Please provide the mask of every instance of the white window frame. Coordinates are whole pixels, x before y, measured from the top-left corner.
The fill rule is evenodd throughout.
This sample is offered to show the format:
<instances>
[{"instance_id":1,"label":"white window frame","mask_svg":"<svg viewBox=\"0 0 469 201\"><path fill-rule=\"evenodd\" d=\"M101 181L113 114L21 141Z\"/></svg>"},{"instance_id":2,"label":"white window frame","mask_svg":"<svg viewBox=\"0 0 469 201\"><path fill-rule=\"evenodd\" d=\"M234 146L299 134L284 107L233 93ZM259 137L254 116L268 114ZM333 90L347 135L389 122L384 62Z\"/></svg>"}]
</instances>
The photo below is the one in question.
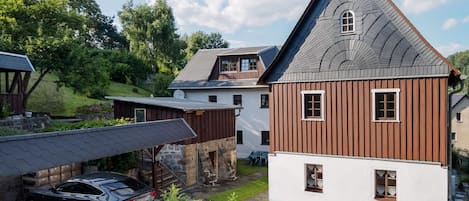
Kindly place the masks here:
<instances>
[{"instance_id":1,"label":"white window frame","mask_svg":"<svg viewBox=\"0 0 469 201\"><path fill-rule=\"evenodd\" d=\"M143 123L141 122L137 122L137 110L143 110L144 112L144 121L142 122L147 122L147 116L146 118L147 113L146 108L135 108L134 111L134 122L137 123Z\"/></svg>"},{"instance_id":2,"label":"white window frame","mask_svg":"<svg viewBox=\"0 0 469 201\"><path fill-rule=\"evenodd\" d=\"M347 10L343 12L342 13L340 16L340 30L342 34L345 34L354 33L356 29L356 20L355 13L351 10ZM343 31L343 28L345 24L343 22L344 17L343 16L343 15L348 12L352 14L353 23L351 24L348 23L348 19L350 18L347 18L347 23L346 25L347 27L351 25L353 26L353 30Z\"/></svg>"},{"instance_id":3,"label":"white window frame","mask_svg":"<svg viewBox=\"0 0 469 201\"><path fill-rule=\"evenodd\" d=\"M372 122L380 122L399 123L400 121L400 89L398 88L384 88L380 89L373 89L371 90L372 98ZM376 117L376 93L396 93L396 97L395 104L396 105L395 110L396 119L394 120L377 120Z\"/></svg>"},{"instance_id":4,"label":"white window frame","mask_svg":"<svg viewBox=\"0 0 469 201\"><path fill-rule=\"evenodd\" d=\"M301 91L302 105L302 120L305 121L325 121L325 91L323 90L309 90L305 91ZM306 118L305 115L305 95L315 95L320 94L321 96L321 118Z\"/></svg>"}]
</instances>

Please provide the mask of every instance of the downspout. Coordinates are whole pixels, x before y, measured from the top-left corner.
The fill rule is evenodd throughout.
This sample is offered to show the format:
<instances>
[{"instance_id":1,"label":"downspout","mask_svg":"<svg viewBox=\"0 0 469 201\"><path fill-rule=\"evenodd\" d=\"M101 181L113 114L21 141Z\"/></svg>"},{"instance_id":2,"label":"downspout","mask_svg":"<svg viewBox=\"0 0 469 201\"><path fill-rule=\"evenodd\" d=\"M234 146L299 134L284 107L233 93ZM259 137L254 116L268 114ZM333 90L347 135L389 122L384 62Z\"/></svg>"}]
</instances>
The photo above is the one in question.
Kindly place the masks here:
<instances>
[{"instance_id":1,"label":"downspout","mask_svg":"<svg viewBox=\"0 0 469 201\"><path fill-rule=\"evenodd\" d=\"M460 85L460 88L450 93L448 99L448 103L447 126L448 130L447 131L447 148L448 168L448 201L453 201L452 180L452 124L452 119L451 117L452 113L452 109L451 104L453 95L462 91L463 91L464 87L464 83L463 79L458 78L457 83L452 87L454 88L458 85Z\"/></svg>"}]
</instances>

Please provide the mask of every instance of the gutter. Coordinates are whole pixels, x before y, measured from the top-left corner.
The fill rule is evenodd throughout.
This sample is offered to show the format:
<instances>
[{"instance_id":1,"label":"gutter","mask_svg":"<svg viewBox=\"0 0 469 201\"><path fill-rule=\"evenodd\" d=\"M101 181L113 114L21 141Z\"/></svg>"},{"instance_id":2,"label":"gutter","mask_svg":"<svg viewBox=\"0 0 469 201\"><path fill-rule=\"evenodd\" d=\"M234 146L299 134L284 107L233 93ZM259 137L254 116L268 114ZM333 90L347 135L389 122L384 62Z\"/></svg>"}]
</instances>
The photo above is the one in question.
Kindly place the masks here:
<instances>
[{"instance_id":1,"label":"gutter","mask_svg":"<svg viewBox=\"0 0 469 201\"><path fill-rule=\"evenodd\" d=\"M464 78L462 75L460 79L459 77L456 84L452 87L454 88L458 85L460 85L460 88L455 91L451 92L448 97L448 103L447 108L448 106L447 123L447 149L448 169L448 201L453 201L452 177L452 149L453 151L452 144L452 118L451 120L452 109L451 104L453 95L462 91L463 91L464 87Z\"/></svg>"}]
</instances>

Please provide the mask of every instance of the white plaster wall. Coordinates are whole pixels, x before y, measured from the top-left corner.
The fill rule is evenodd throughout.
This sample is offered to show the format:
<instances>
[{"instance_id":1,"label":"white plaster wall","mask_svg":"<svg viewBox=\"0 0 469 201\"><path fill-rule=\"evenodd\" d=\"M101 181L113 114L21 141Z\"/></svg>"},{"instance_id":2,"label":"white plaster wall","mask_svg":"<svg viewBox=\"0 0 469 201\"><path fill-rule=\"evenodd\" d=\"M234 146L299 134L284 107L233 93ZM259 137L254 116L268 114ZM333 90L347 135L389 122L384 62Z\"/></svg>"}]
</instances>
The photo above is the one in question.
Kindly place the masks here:
<instances>
[{"instance_id":1,"label":"white plaster wall","mask_svg":"<svg viewBox=\"0 0 469 201\"><path fill-rule=\"evenodd\" d=\"M419 163L373 160L327 157L323 156L303 155L287 153L279 153L269 156L269 201L367 201L374 201L375 179L375 170L393 170L397 172L397 201L442 201L447 200L447 169L442 167L438 164L425 164ZM323 165L323 181L324 186L323 193L305 192L305 164L314 164Z\"/></svg>"},{"instance_id":2,"label":"white plaster wall","mask_svg":"<svg viewBox=\"0 0 469 201\"><path fill-rule=\"evenodd\" d=\"M255 88L253 89L228 89L196 90L184 90L187 99L191 100L195 100L208 102L208 95L217 95L218 103L225 104L233 104L233 95L242 95L242 105L244 109L241 110L241 115L236 118L236 128L243 131L243 145L237 145L237 158L247 158L252 151L269 151L269 145L261 145L261 131L269 131L269 108L260 108L260 102L261 94L269 94L268 88Z\"/></svg>"}]
</instances>

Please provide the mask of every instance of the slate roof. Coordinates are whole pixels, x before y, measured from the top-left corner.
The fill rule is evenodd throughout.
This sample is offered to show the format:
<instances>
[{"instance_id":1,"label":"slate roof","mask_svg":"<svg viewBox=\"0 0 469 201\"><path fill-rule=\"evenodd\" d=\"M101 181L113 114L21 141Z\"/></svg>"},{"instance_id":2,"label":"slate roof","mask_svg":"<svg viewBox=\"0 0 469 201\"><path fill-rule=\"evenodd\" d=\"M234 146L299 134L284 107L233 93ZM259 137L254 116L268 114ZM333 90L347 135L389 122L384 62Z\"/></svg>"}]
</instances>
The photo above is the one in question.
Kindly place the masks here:
<instances>
[{"instance_id":1,"label":"slate roof","mask_svg":"<svg viewBox=\"0 0 469 201\"><path fill-rule=\"evenodd\" d=\"M195 133L188 125L184 119L178 119L174 120L169 120L100 128L37 134L13 136L0 138L0 177L20 175L40 170L72 163L80 162L102 158L161 145L178 142L196 137Z\"/></svg>"},{"instance_id":2,"label":"slate roof","mask_svg":"<svg viewBox=\"0 0 469 201\"><path fill-rule=\"evenodd\" d=\"M35 72L35 70L28 57L24 55L14 54L12 53L0 52L0 69L4 69L13 71L30 72Z\"/></svg>"},{"instance_id":3,"label":"slate roof","mask_svg":"<svg viewBox=\"0 0 469 201\"><path fill-rule=\"evenodd\" d=\"M469 96L468 96L465 94L454 94L452 97L451 103L451 107L453 108L460 102L465 98L469 98Z\"/></svg>"},{"instance_id":4,"label":"slate roof","mask_svg":"<svg viewBox=\"0 0 469 201\"><path fill-rule=\"evenodd\" d=\"M282 48L271 66L261 78L260 83L318 82L325 81L350 80L385 79L423 77L448 77L452 69L456 75L460 73L439 53L429 44L391 0L312 0L285 44ZM351 34L341 34L340 20L342 13L348 10L354 11L355 17L355 32Z\"/></svg>"},{"instance_id":5,"label":"slate roof","mask_svg":"<svg viewBox=\"0 0 469 201\"><path fill-rule=\"evenodd\" d=\"M117 101L129 102L139 104L156 106L176 109L181 110L186 112L190 111L211 110L218 110L237 109L241 107L239 106L222 104L206 102L195 101L186 99L167 98L163 98L129 97L106 97L106 99Z\"/></svg>"},{"instance_id":6,"label":"slate roof","mask_svg":"<svg viewBox=\"0 0 469 201\"><path fill-rule=\"evenodd\" d=\"M259 55L261 62L263 62L265 67L268 68L272 62L279 50L278 46L264 46L260 47L231 48L209 49L203 49L198 51L192 58L181 72L170 85L168 89L202 89L207 88L211 89L218 88L242 88L265 87L267 86L258 86L257 83L258 79L234 80L209 80L211 74L219 56L226 56L247 55L254 54Z\"/></svg>"}]
</instances>

